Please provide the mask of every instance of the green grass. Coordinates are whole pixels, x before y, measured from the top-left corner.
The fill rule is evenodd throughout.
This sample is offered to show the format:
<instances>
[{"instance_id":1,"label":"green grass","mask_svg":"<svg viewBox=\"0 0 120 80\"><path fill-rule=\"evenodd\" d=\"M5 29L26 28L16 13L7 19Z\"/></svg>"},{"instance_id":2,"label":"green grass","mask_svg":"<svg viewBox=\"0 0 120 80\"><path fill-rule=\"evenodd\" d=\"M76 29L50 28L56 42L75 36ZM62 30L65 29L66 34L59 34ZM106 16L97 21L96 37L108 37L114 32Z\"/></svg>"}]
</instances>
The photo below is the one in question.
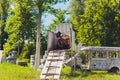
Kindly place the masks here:
<instances>
[{"instance_id":1,"label":"green grass","mask_svg":"<svg viewBox=\"0 0 120 80\"><path fill-rule=\"evenodd\" d=\"M24 67L12 64L2 63L4 64L0 64L0 80L39 80L40 72L41 71L38 71L32 68L28 67ZM75 71L73 76L71 76L70 71L70 67L66 67L62 69L62 73L60 79L61 80L120 80L120 73L109 73L106 71L99 71L85 72L85 71L83 72L79 71Z\"/></svg>"},{"instance_id":2,"label":"green grass","mask_svg":"<svg viewBox=\"0 0 120 80\"><path fill-rule=\"evenodd\" d=\"M28 67L24 67L13 64L12 64L2 63L4 64L0 64L0 80L38 80L40 75L40 71L36 71L35 69Z\"/></svg>"},{"instance_id":3,"label":"green grass","mask_svg":"<svg viewBox=\"0 0 120 80\"><path fill-rule=\"evenodd\" d=\"M62 73L60 79L61 80L120 80L120 73L109 73L106 71L99 71L85 72L86 71L83 72L79 71L75 71L73 76L70 75L70 67L67 67L62 69Z\"/></svg>"}]
</instances>

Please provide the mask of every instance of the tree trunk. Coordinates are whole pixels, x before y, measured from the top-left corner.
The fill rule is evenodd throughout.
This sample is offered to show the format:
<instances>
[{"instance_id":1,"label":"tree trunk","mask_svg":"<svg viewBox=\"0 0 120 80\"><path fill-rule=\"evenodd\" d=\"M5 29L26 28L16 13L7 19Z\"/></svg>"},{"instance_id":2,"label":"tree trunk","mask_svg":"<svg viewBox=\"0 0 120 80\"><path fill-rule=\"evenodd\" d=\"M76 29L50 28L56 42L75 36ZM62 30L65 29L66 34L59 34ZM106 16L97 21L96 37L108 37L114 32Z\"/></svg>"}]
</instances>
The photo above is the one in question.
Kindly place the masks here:
<instances>
[{"instance_id":1,"label":"tree trunk","mask_svg":"<svg viewBox=\"0 0 120 80\"><path fill-rule=\"evenodd\" d=\"M39 11L38 15L37 28L37 33L36 44L36 48L35 61L35 68L38 69L40 64L40 54L41 40L41 34L40 36L41 32L41 26L40 28L41 24L42 10L42 2L39 0L38 3L38 7Z\"/></svg>"}]
</instances>

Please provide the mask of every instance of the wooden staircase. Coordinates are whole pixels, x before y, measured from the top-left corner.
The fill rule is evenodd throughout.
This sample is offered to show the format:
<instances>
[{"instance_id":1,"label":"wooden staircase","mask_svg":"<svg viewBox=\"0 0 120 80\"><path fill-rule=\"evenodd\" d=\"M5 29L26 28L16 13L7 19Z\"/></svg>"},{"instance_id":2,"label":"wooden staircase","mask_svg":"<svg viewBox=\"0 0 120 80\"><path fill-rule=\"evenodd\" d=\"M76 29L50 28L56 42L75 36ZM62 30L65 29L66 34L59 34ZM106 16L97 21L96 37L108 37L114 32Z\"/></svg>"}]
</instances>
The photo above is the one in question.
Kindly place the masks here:
<instances>
[{"instance_id":1,"label":"wooden staircase","mask_svg":"<svg viewBox=\"0 0 120 80\"><path fill-rule=\"evenodd\" d=\"M50 79L55 80L59 80L60 75L63 62L64 61L65 51L61 50L56 50L58 51L50 51L48 54L47 59L45 63L44 67L40 76L40 80L50 80L48 79L52 80Z\"/></svg>"}]
</instances>

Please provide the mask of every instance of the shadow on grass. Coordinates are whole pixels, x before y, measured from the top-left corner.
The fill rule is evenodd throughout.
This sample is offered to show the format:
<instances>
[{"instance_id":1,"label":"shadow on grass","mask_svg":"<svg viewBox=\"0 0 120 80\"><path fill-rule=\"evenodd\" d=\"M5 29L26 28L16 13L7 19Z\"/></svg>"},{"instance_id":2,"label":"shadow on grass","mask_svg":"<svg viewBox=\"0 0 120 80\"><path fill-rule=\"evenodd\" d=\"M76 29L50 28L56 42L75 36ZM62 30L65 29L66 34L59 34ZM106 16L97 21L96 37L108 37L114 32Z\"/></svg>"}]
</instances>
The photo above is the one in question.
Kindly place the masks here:
<instances>
[{"instance_id":1,"label":"shadow on grass","mask_svg":"<svg viewBox=\"0 0 120 80\"><path fill-rule=\"evenodd\" d=\"M101 70L97 71L99 70L87 71L74 71L72 75L71 74L71 69L68 67L62 70L62 72L61 76L62 76L70 78L73 77L71 78L80 77L84 77L82 78L87 77L94 75L93 76L99 75L99 77L103 77L102 78L106 76L104 75L120 75L120 73L110 73L107 71L99 71Z\"/></svg>"}]
</instances>

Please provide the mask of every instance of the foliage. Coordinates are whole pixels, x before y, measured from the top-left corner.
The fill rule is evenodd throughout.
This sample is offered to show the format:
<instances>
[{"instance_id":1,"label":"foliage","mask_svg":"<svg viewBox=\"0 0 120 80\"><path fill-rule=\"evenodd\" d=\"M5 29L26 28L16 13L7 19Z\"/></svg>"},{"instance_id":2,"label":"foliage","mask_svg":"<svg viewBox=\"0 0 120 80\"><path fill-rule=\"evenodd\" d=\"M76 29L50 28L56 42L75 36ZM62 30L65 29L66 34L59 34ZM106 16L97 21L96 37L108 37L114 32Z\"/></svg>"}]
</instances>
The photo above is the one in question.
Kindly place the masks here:
<instances>
[{"instance_id":1,"label":"foliage","mask_svg":"<svg viewBox=\"0 0 120 80\"><path fill-rule=\"evenodd\" d=\"M29 0L19 1L16 0L16 4L15 5L17 6L13 6L16 8L14 10L13 8L10 12L10 15L7 21L6 25L5 30L9 35L7 41L7 42L4 46L4 50L6 55L10 50L15 49L19 49L20 52L17 53L21 53L23 49L22 47L24 46L25 40L30 41L34 41L35 39L34 40L35 36L35 24L32 8L33 8L32 5L32 1ZM18 48L21 47L21 49Z\"/></svg>"},{"instance_id":2,"label":"foliage","mask_svg":"<svg viewBox=\"0 0 120 80\"><path fill-rule=\"evenodd\" d=\"M41 51L42 56L43 55L47 45L46 37L47 36L41 33L42 29L41 30L42 24L42 23L41 19L44 13L49 13L54 15L58 17L62 23L63 18L60 18L61 17L64 17L64 12L60 12L62 10L54 8L53 5L56 5L58 3L64 3L69 0L66 0L48 0L49 1L41 0L0 0L0 14L4 16L1 16L1 19L0 24L1 22L0 31L0 47L1 45L3 46L4 44L4 55L8 54L8 52L12 50L16 50L22 59L23 58L29 58L30 54L31 54L35 53L35 49L31 52L28 51L32 51L29 49L31 44L27 44L26 41L29 42L33 42L34 46L31 48L35 48L35 41L36 41L36 51L39 55ZM41 39L40 43L37 43L39 39L40 41ZM35 33L37 32L38 35L36 36ZM42 49L38 51L37 51L38 49ZM43 46L44 47L39 47L39 46ZM58 12L60 13L58 14L55 13L59 13ZM36 38L38 36L37 40ZM57 15L60 15L60 17L59 16ZM38 13L38 17L37 15ZM37 21L37 25L36 23ZM41 29L38 29L39 28Z\"/></svg>"},{"instance_id":3,"label":"foliage","mask_svg":"<svg viewBox=\"0 0 120 80\"><path fill-rule=\"evenodd\" d=\"M8 34L4 31L5 25L8 15L7 10L8 12L9 7L9 3L8 0L0 0L0 49L3 50L3 46L5 43L8 37Z\"/></svg>"},{"instance_id":4,"label":"foliage","mask_svg":"<svg viewBox=\"0 0 120 80\"><path fill-rule=\"evenodd\" d=\"M79 28L80 21L81 19L81 15L85 14L84 13L85 6L84 2L87 0L72 0L70 6L69 11L70 9L71 18L72 19L70 19L72 23L74 26L75 27L73 27L76 32L78 32Z\"/></svg>"},{"instance_id":5,"label":"foliage","mask_svg":"<svg viewBox=\"0 0 120 80\"><path fill-rule=\"evenodd\" d=\"M119 4L120 6L120 1L118 0L108 0L110 1L106 0L86 0L83 2L82 3L84 4L84 7L78 7L77 10L73 7L72 10L76 12L74 13L73 14L72 12L71 17L76 17L74 21L72 18L72 22L77 33L76 36L76 38L78 42L82 42L84 44L82 45L97 46L120 46L120 41L119 43L120 36L117 35L120 33L119 29L120 27L119 21L120 21L119 14L120 16L120 9L118 8L120 8ZM76 3L76 7L80 5L77 4L82 2L80 2L81 1L83 0L77 1L79 0L75 0L74 1L79 3ZM82 14L78 13L78 15L77 16L77 12L84 12ZM73 6L74 2L71 3ZM78 19L80 20L77 20Z\"/></svg>"},{"instance_id":6,"label":"foliage","mask_svg":"<svg viewBox=\"0 0 120 80\"><path fill-rule=\"evenodd\" d=\"M30 43L26 43L23 48L23 50L19 57L20 61L22 59L30 59L30 55L36 54L35 53L35 47L34 43L28 42Z\"/></svg>"},{"instance_id":7,"label":"foliage","mask_svg":"<svg viewBox=\"0 0 120 80\"><path fill-rule=\"evenodd\" d=\"M56 25L67 22L68 22L70 21L66 20L66 15L68 15L68 14L67 10L62 11L60 10L59 9L57 14L54 14L55 16L56 17L50 25L49 28L49 30L54 31L56 30Z\"/></svg>"},{"instance_id":8,"label":"foliage","mask_svg":"<svg viewBox=\"0 0 120 80\"><path fill-rule=\"evenodd\" d=\"M41 37L41 47L42 45L41 50L41 56L43 56L45 52L46 49L47 51L47 36L46 32L44 32L46 33L42 32ZM45 31L45 30L44 29L44 31Z\"/></svg>"},{"instance_id":9,"label":"foliage","mask_svg":"<svg viewBox=\"0 0 120 80\"><path fill-rule=\"evenodd\" d=\"M29 58L30 54L34 54L35 52L35 43L36 41L36 44L41 44L42 47L40 47L36 46L38 49L42 49L41 50L37 52L41 52L41 56L42 54L43 56L45 49L46 51L47 43L46 38L47 38L46 34L42 33L41 33L43 29L39 30L35 30L39 27L40 28L46 27L42 25L41 17L39 17L44 15L44 13L49 13L54 15L58 17L62 23L63 18L61 18L60 17L64 17L64 13L66 12L61 12L61 10L59 9L54 8L53 5L56 5L58 3L64 3L69 0L66 0L48 0L49 1L43 0L0 0L0 14L4 16L1 16L2 21L1 19L0 21L1 24L0 29L0 47L1 45L3 46L4 44L4 55L8 54L8 52L12 50L16 50L20 56L19 58ZM39 38L40 36L39 40L41 40L40 43L37 43L36 35L34 34L39 31L41 31L38 36ZM25 43L27 42L31 42L33 43L32 47L30 43ZM29 49L29 48L33 48L34 49ZM56 13L60 12L59 13L59 14ZM40 15L38 14L41 13ZM40 18L40 23L39 21ZM37 20L38 18L38 22ZM36 51L37 49L36 47Z\"/></svg>"},{"instance_id":10,"label":"foliage","mask_svg":"<svg viewBox=\"0 0 120 80\"><path fill-rule=\"evenodd\" d=\"M39 79L40 71L36 71L35 69L28 67L24 67L13 64L2 63L0 66L0 80L35 80Z\"/></svg>"},{"instance_id":11,"label":"foliage","mask_svg":"<svg viewBox=\"0 0 120 80\"><path fill-rule=\"evenodd\" d=\"M105 9L104 13L105 12L103 16L103 21L104 21L103 25L105 28L104 27L105 31L105 40L103 44L105 44L105 46L120 46L120 40L119 42L120 36L118 35L120 32L119 28L120 30L120 0L112 0L111 1L107 1L103 2L105 1L101 2L106 4L104 4L104 11Z\"/></svg>"},{"instance_id":12,"label":"foliage","mask_svg":"<svg viewBox=\"0 0 120 80\"><path fill-rule=\"evenodd\" d=\"M19 57L20 60L23 59L21 60L26 59L30 59L30 55L36 54L35 53L35 42L31 42L29 41L25 43L23 47L23 51L21 53ZM42 26L42 30L41 39L41 44L42 48L41 46L41 52L40 52L42 56L44 55L45 51L46 49L47 51L47 35L45 29L46 31L45 26Z\"/></svg>"}]
</instances>

